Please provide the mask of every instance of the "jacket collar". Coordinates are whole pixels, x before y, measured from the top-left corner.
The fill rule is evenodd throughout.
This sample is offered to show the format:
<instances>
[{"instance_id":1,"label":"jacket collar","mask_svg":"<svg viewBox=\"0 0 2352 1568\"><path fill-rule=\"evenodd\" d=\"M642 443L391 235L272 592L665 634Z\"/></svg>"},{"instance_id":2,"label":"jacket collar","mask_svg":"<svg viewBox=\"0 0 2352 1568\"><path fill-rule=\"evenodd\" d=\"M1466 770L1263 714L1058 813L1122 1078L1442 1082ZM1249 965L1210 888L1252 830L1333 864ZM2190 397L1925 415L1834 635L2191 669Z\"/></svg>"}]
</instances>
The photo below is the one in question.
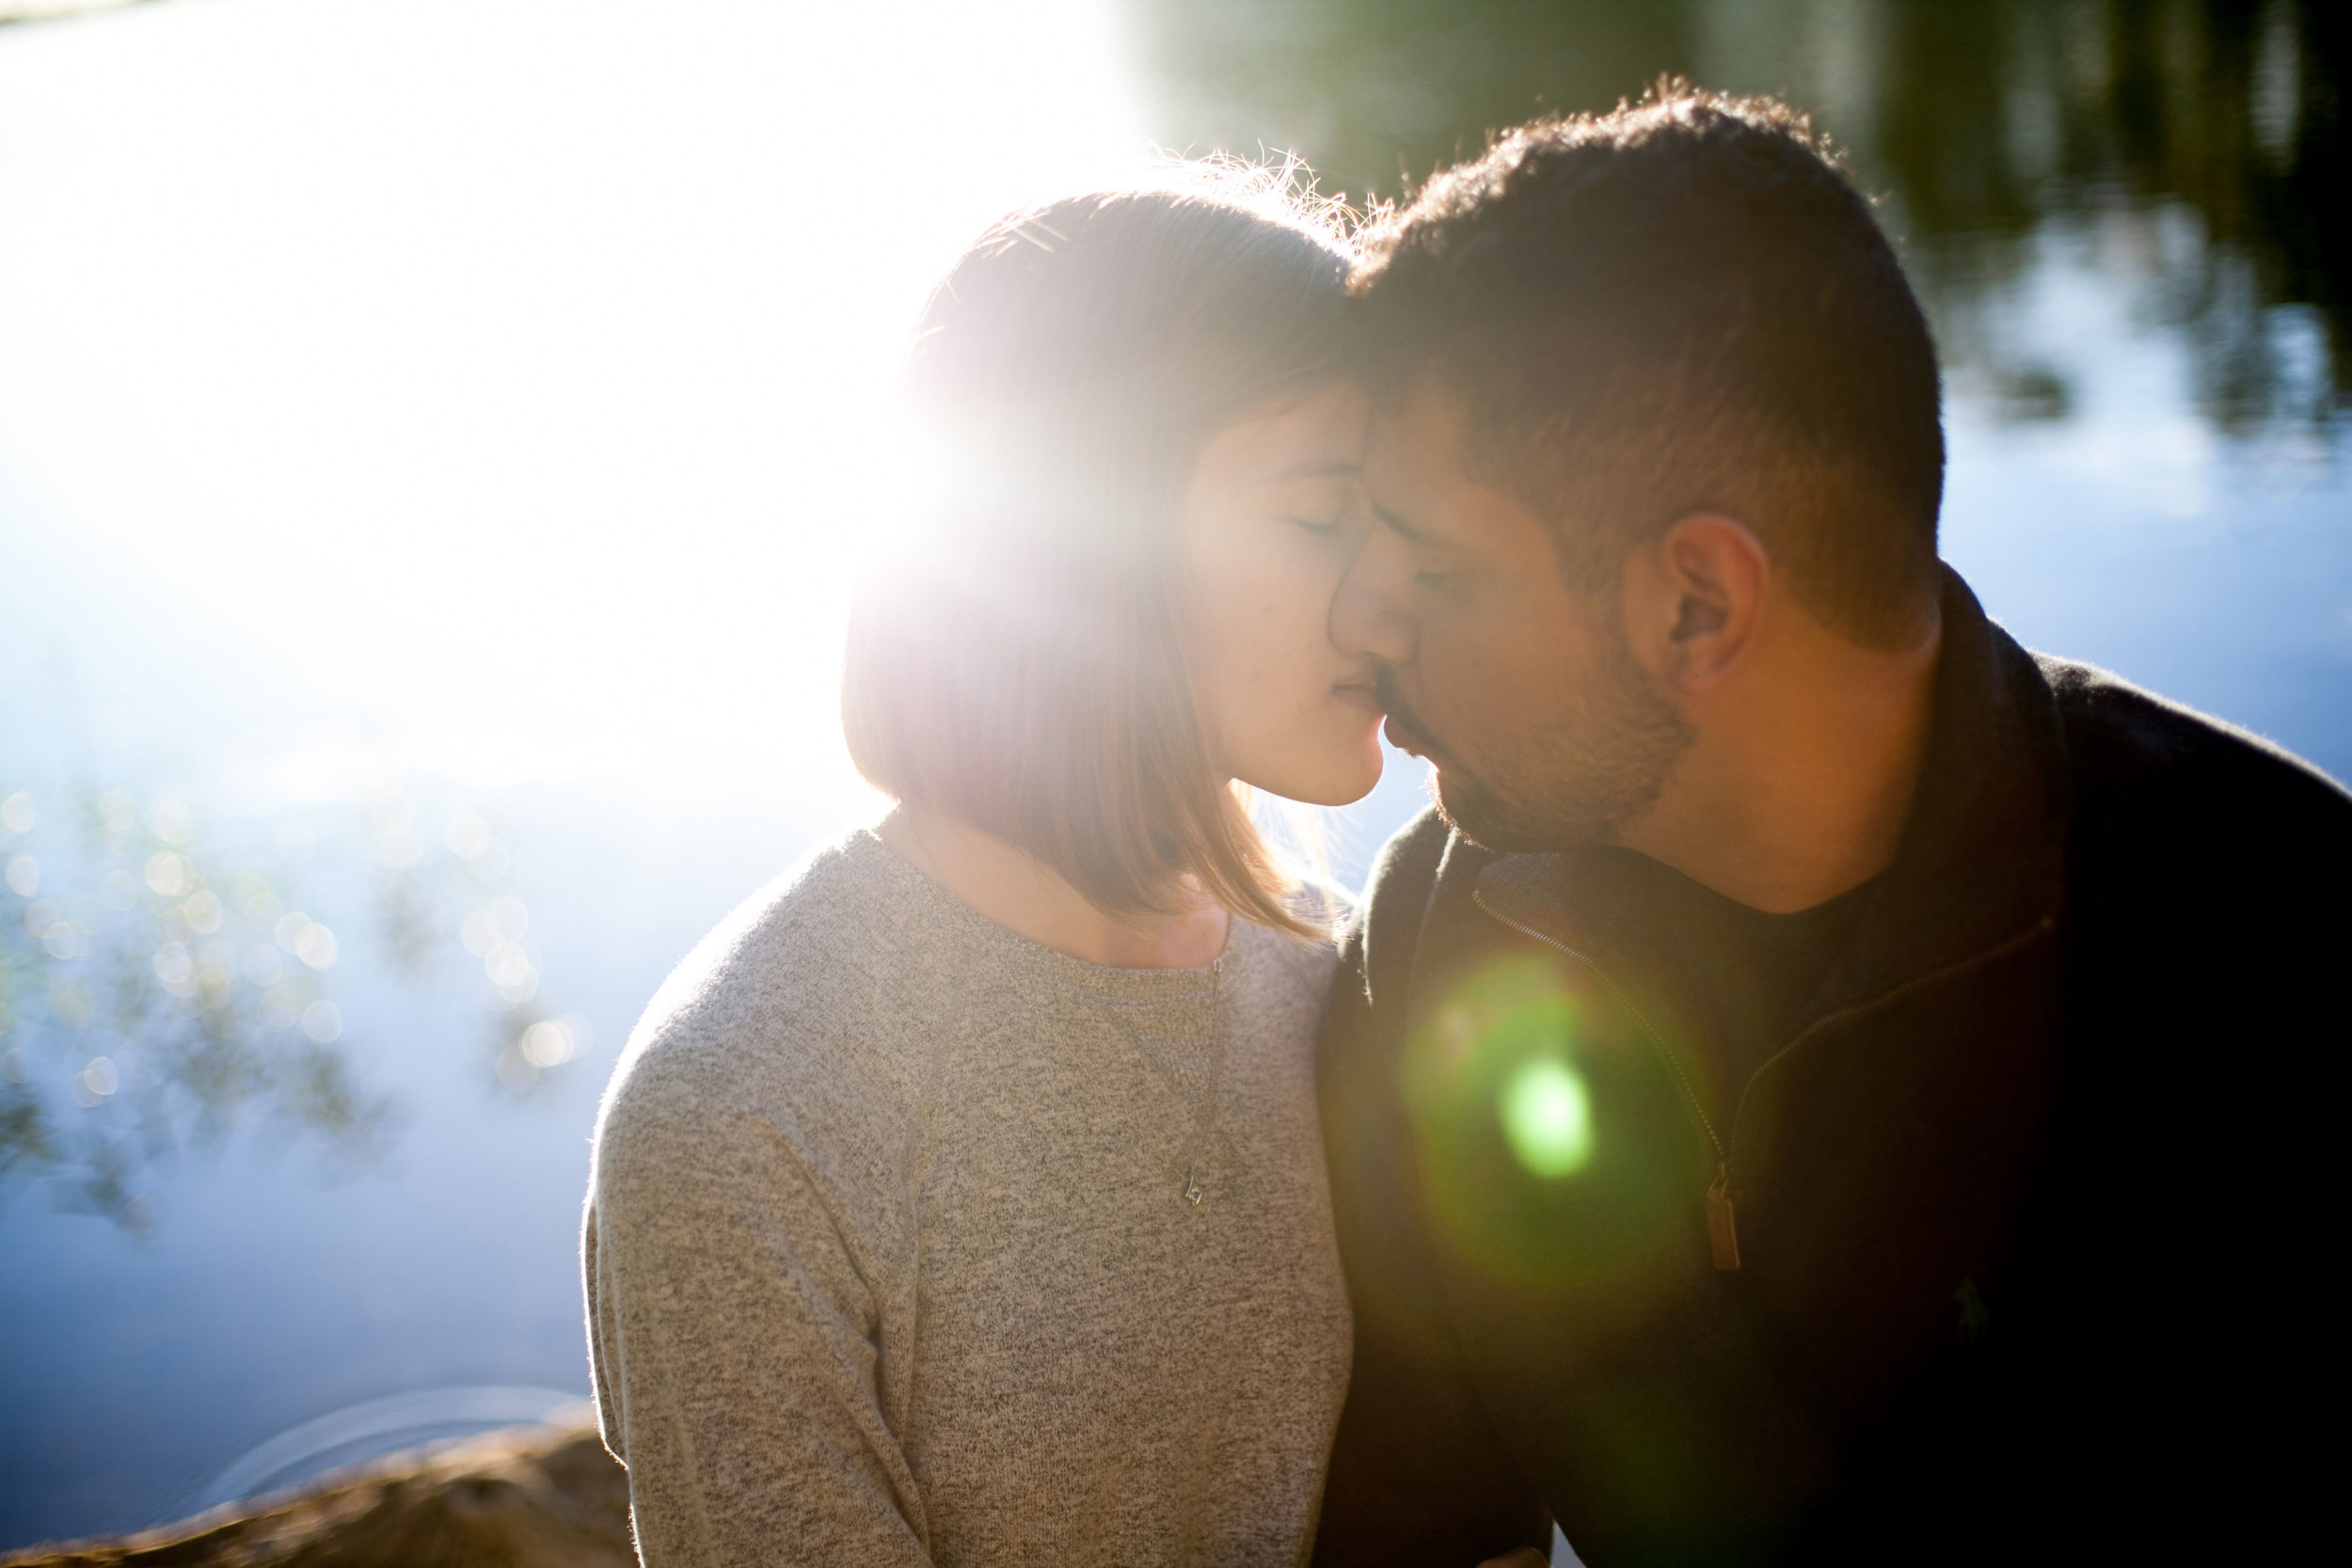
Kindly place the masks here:
<instances>
[{"instance_id":1,"label":"jacket collar","mask_svg":"<svg viewBox=\"0 0 2352 1568\"><path fill-rule=\"evenodd\" d=\"M1935 708L1920 784L1894 861L1868 899L1854 947L1833 968L1808 1014L1813 1017L1878 995L2018 938L2057 915L2063 895L2063 838L2070 787L2062 727L2054 694L2030 655L1987 617L1964 581L1944 569L1943 632L1935 686ZM1503 919L1601 962L1653 970L1660 955L1644 952L1640 879L1629 876L1629 851L1502 856L1483 868L1476 883L1478 902Z\"/></svg>"}]
</instances>

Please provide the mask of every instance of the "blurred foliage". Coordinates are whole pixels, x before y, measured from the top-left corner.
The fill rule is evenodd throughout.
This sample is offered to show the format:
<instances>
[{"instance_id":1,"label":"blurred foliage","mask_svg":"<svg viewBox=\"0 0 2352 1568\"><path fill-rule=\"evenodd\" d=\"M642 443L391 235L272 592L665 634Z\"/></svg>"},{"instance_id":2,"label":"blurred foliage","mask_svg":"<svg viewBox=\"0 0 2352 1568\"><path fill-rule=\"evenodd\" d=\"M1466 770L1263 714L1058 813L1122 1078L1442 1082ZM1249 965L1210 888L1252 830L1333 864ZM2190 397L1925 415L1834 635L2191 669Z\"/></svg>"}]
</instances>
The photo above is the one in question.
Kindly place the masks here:
<instances>
[{"instance_id":1,"label":"blurred foliage","mask_svg":"<svg viewBox=\"0 0 2352 1568\"><path fill-rule=\"evenodd\" d=\"M1129 0L1158 138L1176 150L1292 149L1310 158L1330 191L1393 199L1439 166L1481 150L1489 132L1544 113L1606 108L1668 73L1727 90L1774 92L1815 113L1884 206L1951 357L2017 418L2058 417L2070 406L2065 384L2006 340L1998 307L2049 236L2074 240L2135 284L2137 308L2188 336L2202 410L2225 432L2335 420L2344 410L2347 350L2344 83L2352 8L2320 0Z\"/></svg>"},{"instance_id":2,"label":"blurred foliage","mask_svg":"<svg viewBox=\"0 0 2352 1568\"><path fill-rule=\"evenodd\" d=\"M155 800L142 818L131 795L119 790L73 800L59 831L42 833L33 796L22 791L0 800L0 849L13 916L0 924L0 1173L14 1180L41 1176L64 1205L105 1215L135 1234L153 1228L155 1212L135 1180L147 1162L184 1145L215 1146L242 1122L257 1117L312 1138L341 1161L371 1159L390 1129L391 1102L360 1088L342 1040L342 1018L324 985L341 946L331 928L284 903L269 877L224 869L183 805Z\"/></svg>"},{"instance_id":3,"label":"blurred foliage","mask_svg":"<svg viewBox=\"0 0 2352 1568\"><path fill-rule=\"evenodd\" d=\"M481 816L463 809L445 815L437 836L423 832L419 802L397 792L377 800L369 816L376 869L371 899L378 935L396 972L410 981L440 988L470 985L494 1019L485 1060L488 1079L509 1094L529 1095L540 1086L546 1072L576 1058L586 1044L585 1023L574 1017L553 1018L540 994L542 955L530 939L532 916L521 899L504 889L512 854Z\"/></svg>"},{"instance_id":4,"label":"blurred foliage","mask_svg":"<svg viewBox=\"0 0 2352 1568\"><path fill-rule=\"evenodd\" d=\"M40 1180L62 1206L105 1216L135 1236L152 1230L159 1217L139 1179L149 1163L183 1148L215 1148L243 1126L310 1145L335 1170L373 1163L396 1137L404 1114L392 1094L370 1087L328 980L354 957L347 938L297 906L296 880L345 866L321 847L343 847L372 870L366 897L393 975L439 990L469 984L490 1015L483 1078L505 1093L527 1094L580 1050L584 1032L576 1021L550 1019L539 1000L540 955L525 939L530 916L518 898L500 891L510 856L478 815L455 813L437 843L428 843L408 799L389 795L344 832L324 836L298 820L279 825L274 856L236 855L210 844L195 816L177 800L84 791L53 808L23 790L0 798L0 1189Z\"/></svg>"},{"instance_id":5,"label":"blurred foliage","mask_svg":"<svg viewBox=\"0 0 2352 1568\"><path fill-rule=\"evenodd\" d=\"M130 5L146 3L146 0L0 0L0 25L58 21L120 8Z\"/></svg>"}]
</instances>

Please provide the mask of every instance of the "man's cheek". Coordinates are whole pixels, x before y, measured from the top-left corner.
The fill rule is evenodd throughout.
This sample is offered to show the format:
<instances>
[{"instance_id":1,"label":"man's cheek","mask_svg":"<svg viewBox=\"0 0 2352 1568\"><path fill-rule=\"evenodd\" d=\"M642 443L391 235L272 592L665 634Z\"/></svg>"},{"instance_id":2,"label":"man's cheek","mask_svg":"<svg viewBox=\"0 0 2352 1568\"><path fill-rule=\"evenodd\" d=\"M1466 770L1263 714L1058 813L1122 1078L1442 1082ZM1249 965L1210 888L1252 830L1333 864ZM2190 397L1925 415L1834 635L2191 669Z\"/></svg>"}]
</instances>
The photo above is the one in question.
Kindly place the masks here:
<instances>
[{"instance_id":1,"label":"man's cheek","mask_svg":"<svg viewBox=\"0 0 2352 1568\"><path fill-rule=\"evenodd\" d=\"M1449 664L1439 673L1425 672L1424 689L1430 719L1439 739L1467 761L1493 752L1515 708L1494 675L1471 661Z\"/></svg>"},{"instance_id":2,"label":"man's cheek","mask_svg":"<svg viewBox=\"0 0 2352 1568\"><path fill-rule=\"evenodd\" d=\"M1452 701L1466 711L1483 713L1513 706L1511 692L1519 683L1518 673L1513 668L1505 649L1495 648L1475 638L1464 638L1445 644L1440 668L1444 688ZM1424 651L1423 663L1429 662Z\"/></svg>"}]
</instances>

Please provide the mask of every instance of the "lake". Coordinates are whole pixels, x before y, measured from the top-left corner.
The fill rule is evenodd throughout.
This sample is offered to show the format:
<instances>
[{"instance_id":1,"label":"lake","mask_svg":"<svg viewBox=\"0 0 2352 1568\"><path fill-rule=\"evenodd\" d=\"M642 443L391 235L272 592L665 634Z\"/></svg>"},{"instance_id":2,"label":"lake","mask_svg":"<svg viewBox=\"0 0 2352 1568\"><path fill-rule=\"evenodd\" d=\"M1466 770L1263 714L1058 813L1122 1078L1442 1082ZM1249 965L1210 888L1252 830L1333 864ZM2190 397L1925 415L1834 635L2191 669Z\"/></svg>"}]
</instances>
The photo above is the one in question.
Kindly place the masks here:
<instances>
[{"instance_id":1,"label":"lake","mask_svg":"<svg viewBox=\"0 0 2352 1568\"><path fill-rule=\"evenodd\" d=\"M657 9L566 0L171 0L0 32L0 1544L131 1528L418 1439L541 1417L586 1394L575 1240L596 1094L639 1008L705 928L827 835L878 810L842 755L833 689L845 594L891 478L878 415L902 332L937 269L994 213L1132 171L1149 150L1297 150L1353 201L1391 198L1500 124L1612 103L1669 72L1814 109L1898 235L1947 356L1947 556L2027 643L2098 662L2352 775L2352 487L2345 475L2344 22L2320 5L1897 0L1077 0L820 8L691 0ZM1334 869L1348 880L1422 799L1413 768L1397 756L1377 792L1330 823Z\"/></svg>"}]
</instances>

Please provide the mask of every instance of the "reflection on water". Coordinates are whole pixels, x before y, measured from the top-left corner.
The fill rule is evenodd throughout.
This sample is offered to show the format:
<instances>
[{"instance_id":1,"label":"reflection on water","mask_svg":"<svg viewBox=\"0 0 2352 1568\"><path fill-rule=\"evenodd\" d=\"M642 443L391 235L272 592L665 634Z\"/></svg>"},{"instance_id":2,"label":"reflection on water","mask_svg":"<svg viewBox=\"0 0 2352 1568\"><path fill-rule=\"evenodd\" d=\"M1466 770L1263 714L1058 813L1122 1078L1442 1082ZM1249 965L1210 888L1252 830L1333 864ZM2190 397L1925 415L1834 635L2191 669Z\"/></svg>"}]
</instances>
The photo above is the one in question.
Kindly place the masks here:
<instances>
[{"instance_id":1,"label":"reflection on water","mask_svg":"<svg viewBox=\"0 0 2352 1568\"><path fill-rule=\"evenodd\" d=\"M274 1121L313 1139L334 1162L369 1162L390 1129L391 1101L359 1085L344 1042L342 1009L323 990L342 947L331 927L285 904L269 876L223 864L200 844L194 816L181 801L157 799L141 816L130 793L117 788L45 815L72 817L44 837L40 802L22 789L0 802L0 847L14 905L0 921L0 1171L13 1187L38 1178L59 1205L103 1214L135 1235L154 1229L157 1211L138 1178L149 1162L183 1146L213 1147L247 1118Z\"/></svg>"},{"instance_id":2,"label":"reflection on water","mask_svg":"<svg viewBox=\"0 0 2352 1568\"><path fill-rule=\"evenodd\" d=\"M1963 385L2021 420L2064 416L2073 392L2008 309L2053 228L2131 293L2143 320L2180 330L2193 348L2196 405L2224 432L2329 420L2344 407L2347 265L2342 84L2351 31L2341 7L2280 0L1136 0L1159 135L1174 147L1293 147L1308 155L1331 189L1392 198L1435 168L1482 146L1486 132L1546 112L1606 107L1666 72L1730 90L1777 92L1816 113L1885 206Z\"/></svg>"},{"instance_id":3,"label":"reflection on water","mask_svg":"<svg viewBox=\"0 0 2352 1568\"><path fill-rule=\"evenodd\" d=\"M511 856L478 813L450 815L441 846L426 844L415 798L387 792L345 832L322 834L312 820L280 822L267 863L212 847L184 802L158 797L142 813L130 790L67 793L49 810L27 789L0 798L0 857L10 899L0 899L0 1197L37 1182L57 1207L103 1215L135 1237L153 1232L161 1217L142 1174L180 1148L214 1149L240 1127L269 1129L311 1146L342 1176L379 1164L399 1132L403 1107L370 1069L394 1054L386 1041L345 1037L345 1009L325 989L348 948L333 927L294 905L296 884L359 885L383 943L383 971L417 986L475 991L487 1015L485 1076L517 1096L580 1053L590 1033L584 1019L552 1016L540 994L541 958L523 900L502 888Z\"/></svg>"}]
</instances>

